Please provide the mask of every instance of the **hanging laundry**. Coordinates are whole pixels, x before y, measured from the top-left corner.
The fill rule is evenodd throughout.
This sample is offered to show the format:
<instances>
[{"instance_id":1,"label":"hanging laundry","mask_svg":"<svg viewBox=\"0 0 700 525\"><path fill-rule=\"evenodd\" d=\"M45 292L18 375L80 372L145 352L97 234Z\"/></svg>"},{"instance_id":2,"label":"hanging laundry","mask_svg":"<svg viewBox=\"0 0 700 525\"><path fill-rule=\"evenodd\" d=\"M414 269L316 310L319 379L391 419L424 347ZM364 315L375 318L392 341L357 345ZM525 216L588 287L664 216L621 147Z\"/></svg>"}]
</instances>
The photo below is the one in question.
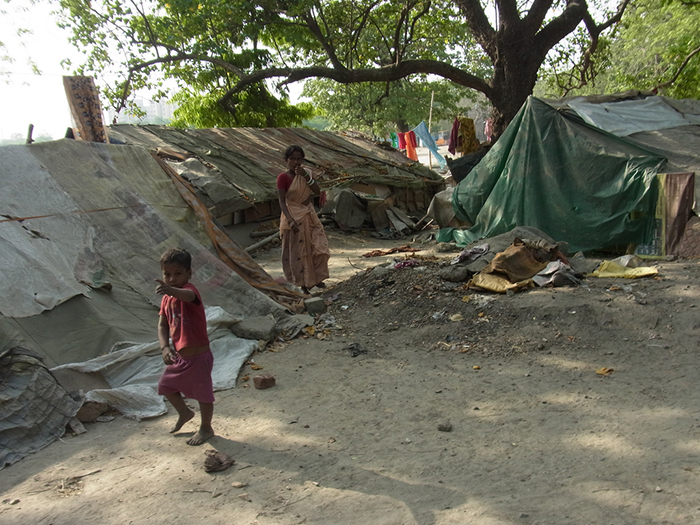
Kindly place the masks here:
<instances>
[{"instance_id":1,"label":"hanging laundry","mask_svg":"<svg viewBox=\"0 0 700 525\"><path fill-rule=\"evenodd\" d=\"M440 167L443 168L446 166L446 161L438 151L438 148L424 121L421 122L413 131L418 138L422 141L424 146L428 148L435 157Z\"/></svg>"},{"instance_id":2,"label":"hanging laundry","mask_svg":"<svg viewBox=\"0 0 700 525\"><path fill-rule=\"evenodd\" d=\"M451 154L455 154L460 145L459 140L459 135L460 123L458 118L455 118L453 124L451 132L448 146L448 150Z\"/></svg>"},{"instance_id":3,"label":"hanging laundry","mask_svg":"<svg viewBox=\"0 0 700 525\"><path fill-rule=\"evenodd\" d=\"M482 147L479 141L476 137L475 127L473 119L466 117L458 117L459 123L459 147L455 149L463 154L473 153L477 151Z\"/></svg>"},{"instance_id":4,"label":"hanging laundry","mask_svg":"<svg viewBox=\"0 0 700 525\"><path fill-rule=\"evenodd\" d=\"M393 148L398 149L399 149L399 140L398 136L395 132L391 132L390 134L390 138L391 142Z\"/></svg>"},{"instance_id":5,"label":"hanging laundry","mask_svg":"<svg viewBox=\"0 0 700 525\"><path fill-rule=\"evenodd\" d=\"M415 148L417 147L416 136L413 131L409 131L405 133L406 145L406 153L409 158L415 161L419 161L418 156Z\"/></svg>"},{"instance_id":6,"label":"hanging laundry","mask_svg":"<svg viewBox=\"0 0 700 525\"><path fill-rule=\"evenodd\" d=\"M405 150L406 148L405 134L402 132L400 132L396 135L398 135L399 147L400 150Z\"/></svg>"},{"instance_id":7,"label":"hanging laundry","mask_svg":"<svg viewBox=\"0 0 700 525\"><path fill-rule=\"evenodd\" d=\"M486 139L488 142L492 142L493 135L493 131L494 119L490 118L485 120L485 127L484 131Z\"/></svg>"}]
</instances>

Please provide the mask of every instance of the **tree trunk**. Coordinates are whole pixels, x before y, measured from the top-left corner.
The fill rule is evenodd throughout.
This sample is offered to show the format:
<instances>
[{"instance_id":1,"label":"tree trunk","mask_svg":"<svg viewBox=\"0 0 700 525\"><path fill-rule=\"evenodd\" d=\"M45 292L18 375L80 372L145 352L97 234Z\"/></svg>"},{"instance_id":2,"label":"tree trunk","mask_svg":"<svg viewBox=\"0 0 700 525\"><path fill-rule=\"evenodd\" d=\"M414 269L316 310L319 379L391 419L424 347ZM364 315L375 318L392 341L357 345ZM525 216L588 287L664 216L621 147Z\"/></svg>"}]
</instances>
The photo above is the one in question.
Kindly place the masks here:
<instances>
[{"instance_id":1,"label":"tree trunk","mask_svg":"<svg viewBox=\"0 0 700 525\"><path fill-rule=\"evenodd\" d=\"M396 120L395 123L398 132L402 132L404 133L408 131L409 131L409 127L406 121L402 119L400 120Z\"/></svg>"},{"instance_id":2,"label":"tree trunk","mask_svg":"<svg viewBox=\"0 0 700 525\"><path fill-rule=\"evenodd\" d=\"M523 37L522 32L519 36L516 32L505 32L497 36L498 57L494 64L494 76L492 82L493 90L489 98L494 108L494 140L498 139L532 93L537 79L537 75L542 61L534 49L532 38Z\"/></svg>"}]
</instances>

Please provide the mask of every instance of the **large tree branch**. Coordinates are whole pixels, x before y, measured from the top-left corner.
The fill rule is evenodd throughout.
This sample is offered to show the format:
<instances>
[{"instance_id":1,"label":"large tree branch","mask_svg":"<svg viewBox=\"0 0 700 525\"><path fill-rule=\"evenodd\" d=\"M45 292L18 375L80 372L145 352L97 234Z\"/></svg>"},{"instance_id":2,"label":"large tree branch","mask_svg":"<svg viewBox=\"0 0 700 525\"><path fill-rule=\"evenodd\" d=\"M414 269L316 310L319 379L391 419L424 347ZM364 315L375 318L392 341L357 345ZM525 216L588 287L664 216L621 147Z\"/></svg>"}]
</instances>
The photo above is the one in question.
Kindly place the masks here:
<instances>
[{"instance_id":1,"label":"large tree branch","mask_svg":"<svg viewBox=\"0 0 700 525\"><path fill-rule=\"evenodd\" d=\"M404 24L408 16L408 9L405 5L401 10L399 19L396 24L396 29L394 33L393 39L394 59L394 64L397 65L401 62L403 50L401 44L401 35Z\"/></svg>"},{"instance_id":2,"label":"large tree branch","mask_svg":"<svg viewBox=\"0 0 700 525\"><path fill-rule=\"evenodd\" d=\"M142 70L154 65L171 63L190 60L198 62L207 62L218 66L225 70L230 72L240 78L246 77L246 73L239 67L223 59L200 54L186 53L181 52L175 48L158 42L157 46L166 48L170 53L169 55L133 64L129 68L129 72L132 73ZM149 42L136 42L144 44Z\"/></svg>"},{"instance_id":3,"label":"large tree branch","mask_svg":"<svg viewBox=\"0 0 700 525\"><path fill-rule=\"evenodd\" d=\"M600 35L603 31L618 23L621 19L631 0L623 0L618 7L617 12L601 24L597 24L588 10L584 14L583 19L590 37L590 43L583 53L580 61L576 68L579 71L578 86L572 86L570 89L579 88L589 83L591 79L595 77L596 73L593 69L593 55L597 49Z\"/></svg>"},{"instance_id":4,"label":"large tree branch","mask_svg":"<svg viewBox=\"0 0 700 525\"><path fill-rule=\"evenodd\" d=\"M527 14L523 19L523 25L526 30L533 33L541 26L549 10L552 6L554 0L534 0Z\"/></svg>"},{"instance_id":5,"label":"large tree branch","mask_svg":"<svg viewBox=\"0 0 700 525\"><path fill-rule=\"evenodd\" d=\"M547 52L574 30L583 19L588 10L587 5L585 0L568 0L567 6L563 12L544 26L535 36L534 48L533 51L541 62L546 57Z\"/></svg>"},{"instance_id":6,"label":"large tree branch","mask_svg":"<svg viewBox=\"0 0 700 525\"><path fill-rule=\"evenodd\" d=\"M376 20L372 19L371 22L372 25L379 35L382 42L386 49L387 57L391 59L387 64L396 62L396 53L394 49L393 51L392 45L388 37L384 33L383 29L379 25Z\"/></svg>"},{"instance_id":7,"label":"large tree branch","mask_svg":"<svg viewBox=\"0 0 700 525\"><path fill-rule=\"evenodd\" d=\"M658 85L654 88L654 92L670 86L675 82L689 62L696 54L700 53L700 47L698 47L690 53L676 71L674 75L669 80Z\"/></svg>"},{"instance_id":8,"label":"large tree branch","mask_svg":"<svg viewBox=\"0 0 700 525\"><path fill-rule=\"evenodd\" d=\"M520 21L519 9L515 0L495 0L499 15L501 26L507 29L513 29Z\"/></svg>"},{"instance_id":9,"label":"large tree branch","mask_svg":"<svg viewBox=\"0 0 700 525\"><path fill-rule=\"evenodd\" d=\"M344 66L337 56L333 45L328 40L319 27L313 15L309 11L302 16L302 17L311 32L318 41L321 44L329 59L335 68L343 69Z\"/></svg>"},{"instance_id":10,"label":"large tree branch","mask_svg":"<svg viewBox=\"0 0 700 525\"><path fill-rule=\"evenodd\" d=\"M485 80L446 63L432 60L405 60L396 65L381 68L361 69L352 70L343 68L339 70L334 68L322 66L315 66L303 68L271 68L255 71L247 75L240 76L240 81L222 97L221 102L224 106L235 93L239 92L249 86L271 78L284 77L283 85L314 77L327 78L343 84L363 82L390 82L399 80L413 74L433 74L450 80L459 85L477 90L483 93L488 97L492 94L492 88Z\"/></svg>"},{"instance_id":11,"label":"large tree branch","mask_svg":"<svg viewBox=\"0 0 700 525\"><path fill-rule=\"evenodd\" d=\"M479 0L455 0L456 5L460 8L465 19L476 41L484 50L493 63L498 58L496 36L496 32L490 23Z\"/></svg>"},{"instance_id":12,"label":"large tree branch","mask_svg":"<svg viewBox=\"0 0 700 525\"><path fill-rule=\"evenodd\" d=\"M413 42L413 38L415 33L416 26L420 19L429 13L432 3L429 1L424 3L424 5L422 10L413 17L410 24L408 37L404 43L405 48Z\"/></svg>"},{"instance_id":13,"label":"large tree branch","mask_svg":"<svg viewBox=\"0 0 700 525\"><path fill-rule=\"evenodd\" d=\"M601 24L597 24L596 27L598 31L598 34L616 24L620 21L626 9L632 1L630 0L623 0L618 7L617 12L606 21Z\"/></svg>"},{"instance_id":14,"label":"large tree branch","mask_svg":"<svg viewBox=\"0 0 700 525\"><path fill-rule=\"evenodd\" d=\"M356 28L353 29L353 43L350 49L356 53L358 48L357 43L362 32L367 25L372 13L372 9L378 4L378 0L377 0L366 7L365 11L361 13L360 20Z\"/></svg>"},{"instance_id":15,"label":"large tree branch","mask_svg":"<svg viewBox=\"0 0 700 525\"><path fill-rule=\"evenodd\" d=\"M126 107L126 102L130 89L130 85L135 74L140 71L155 65L172 63L190 60L202 62L207 62L216 65L240 78L245 77L245 72L235 65L220 58L197 54L192 54L184 53L173 47L162 43L144 42L137 41L136 44L147 44L165 48L170 53L165 56L159 56L151 60L145 61L130 65L128 69L128 76L122 88L122 93L119 106L115 109L117 112Z\"/></svg>"}]
</instances>

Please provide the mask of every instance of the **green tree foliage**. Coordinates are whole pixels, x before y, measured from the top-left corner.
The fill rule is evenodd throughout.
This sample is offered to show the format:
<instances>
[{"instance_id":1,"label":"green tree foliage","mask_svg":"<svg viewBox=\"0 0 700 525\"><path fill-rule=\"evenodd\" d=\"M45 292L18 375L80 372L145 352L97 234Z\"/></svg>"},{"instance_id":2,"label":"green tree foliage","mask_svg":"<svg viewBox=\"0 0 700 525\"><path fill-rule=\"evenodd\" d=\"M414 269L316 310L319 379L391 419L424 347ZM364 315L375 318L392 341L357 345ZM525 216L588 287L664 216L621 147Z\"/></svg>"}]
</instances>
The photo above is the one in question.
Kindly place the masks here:
<instances>
[{"instance_id":1,"label":"green tree foliage","mask_svg":"<svg viewBox=\"0 0 700 525\"><path fill-rule=\"evenodd\" d=\"M139 115L138 107L126 104L138 89L153 90L153 99L158 100L168 95L168 81L175 81L178 91L171 99L179 105L171 125L183 127L295 126L314 114L311 104L291 105L286 90L277 90L277 96L273 96L265 82L251 83L241 90L224 97L239 79L238 70L262 67L270 62L267 50L258 51L257 29L253 23L246 30L244 23L252 21L245 10L247 2L233 2L178 0L164 2L160 0L129 1L115 0L57 0L62 10L61 26L73 29L72 43L87 54L85 62L77 68L78 74L92 74L103 79L103 94L116 112L126 109L133 114ZM252 49L245 48L252 41ZM119 78L115 83L108 78Z\"/></svg>"},{"instance_id":2,"label":"green tree foliage","mask_svg":"<svg viewBox=\"0 0 700 525\"><path fill-rule=\"evenodd\" d=\"M317 107L323 108L323 112L329 121L332 129L355 129L386 137L390 131L405 131L429 119L431 98L434 98L432 116L433 121L454 118L459 111L459 103L464 98L474 98L474 92L460 87L446 80L429 82L424 77L413 80L404 79L391 83L371 83L343 84L327 79L317 79L306 82L303 94L310 97Z\"/></svg>"},{"instance_id":3,"label":"green tree foliage","mask_svg":"<svg viewBox=\"0 0 700 525\"><path fill-rule=\"evenodd\" d=\"M80 72L123 74L121 80L106 92L112 101L125 100L134 89L154 85L153 74L175 79L190 90L181 96L200 98L182 113L212 107L213 96L222 109L240 116L248 112L244 106L265 89L285 101L285 84L312 78L324 78L343 84L371 83L373 89L406 78L419 85L416 75L433 75L482 93L495 106L496 130L503 129L532 91L538 72L550 49L584 23L589 44L595 47L602 32L618 22L629 0L623 0L616 14L597 24L585 0L496 0L495 5L485 0L242 0L52 0L60 3L65 15L63 23L74 30L74 43L85 50L87 59ZM278 85L268 84L278 78Z\"/></svg>"},{"instance_id":4,"label":"green tree foliage","mask_svg":"<svg viewBox=\"0 0 700 525\"><path fill-rule=\"evenodd\" d=\"M287 100L275 98L261 83L250 87L244 91L235 95L236 102L229 104L229 109L224 109L218 102L224 94L220 91L194 91L187 87L183 88L172 98L172 102L177 105L171 125L177 127L194 127L199 128L222 127L275 127L299 125L306 119L310 118L315 114L312 104L304 102L295 105L289 104Z\"/></svg>"},{"instance_id":5,"label":"green tree foliage","mask_svg":"<svg viewBox=\"0 0 700 525\"><path fill-rule=\"evenodd\" d=\"M323 116L315 114L312 118L304 121L303 126L310 129L322 130L326 130L330 129L331 125L329 120Z\"/></svg>"},{"instance_id":6,"label":"green tree foliage","mask_svg":"<svg viewBox=\"0 0 700 525\"><path fill-rule=\"evenodd\" d=\"M628 90L656 90L660 93L677 98L700 98L700 3L677 0L639 0L628 9L624 20L610 37L600 40L597 53L590 58L590 68L584 72L576 69L582 52L580 42L571 38L565 46L560 47L558 54L551 57L543 81L536 90L546 96L581 95L621 92Z\"/></svg>"},{"instance_id":7,"label":"green tree foliage","mask_svg":"<svg viewBox=\"0 0 700 525\"><path fill-rule=\"evenodd\" d=\"M636 4L631 10L617 37L612 44L611 51L615 59L608 72L606 90L611 91L623 91L629 89L658 89L660 93L679 98L700 98L700 4L680 1L664 2L645 0Z\"/></svg>"},{"instance_id":8,"label":"green tree foliage","mask_svg":"<svg viewBox=\"0 0 700 525\"><path fill-rule=\"evenodd\" d=\"M585 29L580 27L566 40L559 44L547 58L538 83L534 90L535 95L553 98L575 94L582 95L596 94L605 89L606 81L606 71L611 65L613 58L611 50L611 39L607 37L599 37L594 54L588 51L589 45Z\"/></svg>"}]
</instances>

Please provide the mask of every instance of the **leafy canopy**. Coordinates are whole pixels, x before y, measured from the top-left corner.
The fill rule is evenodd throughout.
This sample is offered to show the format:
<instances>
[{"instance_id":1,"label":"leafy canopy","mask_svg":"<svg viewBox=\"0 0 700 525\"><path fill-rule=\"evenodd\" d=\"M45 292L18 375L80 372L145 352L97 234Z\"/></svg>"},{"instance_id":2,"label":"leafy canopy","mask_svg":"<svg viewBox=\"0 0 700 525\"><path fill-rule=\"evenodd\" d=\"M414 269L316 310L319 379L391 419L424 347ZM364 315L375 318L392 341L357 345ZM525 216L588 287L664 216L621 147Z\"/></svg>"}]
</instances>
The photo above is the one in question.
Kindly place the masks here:
<instances>
[{"instance_id":1,"label":"leafy canopy","mask_svg":"<svg viewBox=\"0 0 700 525\"><path fill-rule=\"evenodd\" d=\"M265 82L257 82L230 96L225 107L219 101L239 79L236 71L263 67L271 63L270 51L260 45L260 32L265 26L265 17L257 10L248 11L249 2L232 1L152 0L59 0L62 16L60 25L73 30L72 43L85 52L86 60L77 69L77 74L94 74L101 82L103 94L117 113L127 107L127 102L137 90L146 89L154 92L152 97L156 100L166 96L173 83L179 89L172 101L178 104L173 125L202 127L225 126L280 126L297 125L314 114L310 104L291 105L286 90L277 90L275 97ZM132 104L130 112L139 112Z\"/></svg>"},{"instance_id":2,"label":"leafy canopy","mask_svg":"<svg viewBox=\"0 0 700 525\"><path fill-rule=\"evenodd\" d=\"M343 85L328 79L318 79L307 81L304 88L303 95L311 97L315 105L321 108L329 123L331 129L355 129L386 137L390 132L397 130L404 131L417 125L422 121L428 122L431 116L433 123L441 120L454 118L460 111L460 106L465 98L474 99L474 92L460 87L445 80L429 82L425 77L410 81L405 79L389 84L381 83L363 83ZM431 98L433 102L431 115Z\"/></svg>"},{"instance_id":3,"label":"leafy canopy","mask_svg":"<svg viewBox=\"0 0 700 525\"><path fill-rule=\"evenodd\" d=\"M591 67L583 74L577 68L577 59L581 54L581 40L572 39L558 49L559 53L551 56L541 84L537 89L547 96L580 95L621 92L629 90L656 90L660 93L677 98L700 98L700 4L678 0L639 0L627 10L624 20L613 34L600 39L597 52L591 59Z\"/></svg>"},{"instance_id":4,"label":"leafy canopy","mask_svg":"<svg viewBox=\"0 0 700 525\"><path fill-rule=\"evenodd\" d=\"M190 123L197 112L209 112L213 122L226 119L216 106L244 121L243 115L260 112L260 106L272 101L266 93L288 102L285 84L313 78L332 80L343 85L364 84L366 103L362 110L372 112L369 93L395 90L397 101L402 91L425 88L426 79L438 77L482 93L496 107L497 127L501 128L513 117L535 85L537 73L550 50L580 26L585 28L581 42L588 45L582 57L590 57L603 32L618 22L630 0L622 0L618 11L601 24L596 22L585 0L496 0L497 23L492 22L495 5L485 0L260 0L51 0L61 5L64 25L73 28L75 44L86 50L86 61L79 71L118 76L106 93L117 108L137 87L163 88L162 79L176 79L181 90L180 98L186 105L179 117ZM281 106L266 107L268 124L298 117L299 113L282 111ZM336 88L332 91L360 96L356 88Z\"/></svg>"},{"instance_id":5,"label":"leafy canopy","mask_svg":"<svg viewBox=\"0 0 700 525\"><path fill-rule=\"evenodd\" d=\"M615 59L608 71L606 88L615 91L622 91L628 89L659 89L659 92L676 98L700 98L700 4L676 1L666 2L642 0L631 9L625 22L620 29L619 36L612 42L611 51Z\"/></svg>"}]
</instances>

